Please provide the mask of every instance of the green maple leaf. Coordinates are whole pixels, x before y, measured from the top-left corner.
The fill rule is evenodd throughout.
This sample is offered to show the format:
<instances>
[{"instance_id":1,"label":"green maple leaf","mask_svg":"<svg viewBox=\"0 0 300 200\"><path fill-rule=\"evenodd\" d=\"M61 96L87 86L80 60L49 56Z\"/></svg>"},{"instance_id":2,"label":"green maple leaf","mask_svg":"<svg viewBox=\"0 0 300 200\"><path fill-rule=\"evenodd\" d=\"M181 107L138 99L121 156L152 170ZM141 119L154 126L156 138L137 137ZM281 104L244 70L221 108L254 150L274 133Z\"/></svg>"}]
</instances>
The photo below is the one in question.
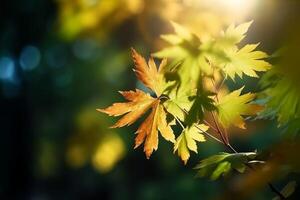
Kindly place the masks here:
<instances>
[{"instance_id":1,"label":"green maple leaf","mask_svg":"<svg viewBox=\"0 0 300 200\"><path fill-rule=\"evenodd\" d=\"M202 177L206 176L210 177L211 180L215 180L219 178L221 175L225 175L229 173L232 169L234 169L241 173L245 171L246 167L245 163L247 163L255 158L257 154L254 152L249 152L247 153L236 153L232 154L228 153L221 153L217 155L211 156L205 159L200 161L200 162L194 169L198 170L197 175L198 176Z\"/></svg>"},{"instance_id":2,"label":"green maple leaf","mask_svg":"<svg viewBox=\"0 0 300 200\"><path fill-rule=\"evenodd\" d=\"M205 111L212 111L216 109L214 100L212 97L216 94L209 91L204 90L203 87L201 90L200 87L197 91L197 94L193 96L190 96L189 99L193 101L192 105L188 112L188 114L185 120L186 125L189 126L195 122L202 121L204 118Z\"/></svg>"},{"instance_id":3,"label":"green maple leaf","mask_svg":"<svg viewBox=\"0 0 300 200\"><path fill-rule=\"evenodd\" d=\"M300 100L299 89L295 87L294 83L292 82L288 79L282 79L277 83L275 87L268 90L267 93L271 98L269 102L267 102L267 106L272 107L272 108L277 110L278 122L279 120L280 125L284 124L291 120L295 118L300 117Z\"/></svg>"},{"instance_id":4,"label":"green maple leaf","mask_svg":"<svg viewBox=\"0 0 300 200\"><path fill-rule=\"evenodd\" d=\"M242 91L244 87L234 91L223 97L219 98L219 101L217 106L218 114L219 121L227 128L228 127L232 124L233 125L240 128L245 129L245 124L244 120L242 116L245 115L254 115L258 113L258 112L262 110L262 106L255 104L251 104L250 102L255 98L255 94L251 93L249 93L241 95L241 91Z\"/></svg>"},{"instance_id":5,"label":"green maple leaf","mask_svg":"<svg viewBox=\"0 0 300 200\"><path fill-rule=\"evenodd\" d=\"M177 94L175 90L174 90L169 94L169 98L165 103L164 101L164 105L167 111L182 121L188 126L192 126L193 124L203 120L205 111L212 111L216 109L214 100L212 97L216 94L205 90L199 86L199 89L191 90Z\"/></svg>"},{"instance_id":6,"label":"green maple leaf","mask_svg":"<svg viewBox=\"0 0 300 200\"><path fill-rule=\"evenodd\" d=\"M266 97L263 102L266 106L264 110L259 114L258 118L277 118L278 124L280 126L286 126L287 128L286 133L290 133L290 134L294 135L298 133L300 129L300 99L299 90L294 82L289 79L282 74L277 74L273 72L275 71L271 71L265 74L261 82L262 86L268 87L263 93Z\"/></svg>"},{"instance_id":7,"label":"green maple leaf","mask_svg":"<svg viewBox=\"0 0 300 200\"><path fill-rule=\"evenodd\" d=\"M168 98L169 99L164 102L164 106L168 112L182 121L185 121L188 112L191 108L193 104L193 102L190 98L190 96L192 96L196 94L196 90L189 90L185 92L183 92L177 93L176 90L172 90L169 94L168 97Z\"/></svg>"},{"instance_id":8,"label":"green maple leaf","mask_svg":"<svg viewBox=\"0 0 300 200\"><path fill-rule=\"evenodd\" d=\"M195 88L200 76L200 72L202 71L207 73L211 73L211 69L206 61L205 56L205 52L201 48L201 43L199 37L192 33L188 30L182 26L174 22L171 22L175 32L175 34L161 35L162 39L168 42L170 46L165 48L162 50L153 54L155 57L162 58L167 58L173 60L173 66L177 66L176 71L180 78L179 87L191 87Z\"/></svg>"}]
</instances>

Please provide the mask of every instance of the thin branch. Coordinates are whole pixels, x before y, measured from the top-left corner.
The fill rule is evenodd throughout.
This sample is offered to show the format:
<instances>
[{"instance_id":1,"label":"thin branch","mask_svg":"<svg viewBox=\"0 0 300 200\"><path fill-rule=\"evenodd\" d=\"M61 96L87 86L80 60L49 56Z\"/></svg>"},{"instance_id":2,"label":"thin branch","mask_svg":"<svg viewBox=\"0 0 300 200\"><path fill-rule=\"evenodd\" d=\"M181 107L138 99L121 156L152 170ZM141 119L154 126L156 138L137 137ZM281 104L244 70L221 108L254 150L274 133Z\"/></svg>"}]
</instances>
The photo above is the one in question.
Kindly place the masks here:
<instances>
[{"instance_id":1,"label":"thin branch","mask_svg":"<svg viewBox=\"0 0 300 200\"><path fill-rule=\"evenodd\" d=\"M272 192L273 192L279 196L281 200L285 200L287 198L276 188L275 187L275 186L270 183L268 183L268 185Z\"/></svg>"}]
</instances>

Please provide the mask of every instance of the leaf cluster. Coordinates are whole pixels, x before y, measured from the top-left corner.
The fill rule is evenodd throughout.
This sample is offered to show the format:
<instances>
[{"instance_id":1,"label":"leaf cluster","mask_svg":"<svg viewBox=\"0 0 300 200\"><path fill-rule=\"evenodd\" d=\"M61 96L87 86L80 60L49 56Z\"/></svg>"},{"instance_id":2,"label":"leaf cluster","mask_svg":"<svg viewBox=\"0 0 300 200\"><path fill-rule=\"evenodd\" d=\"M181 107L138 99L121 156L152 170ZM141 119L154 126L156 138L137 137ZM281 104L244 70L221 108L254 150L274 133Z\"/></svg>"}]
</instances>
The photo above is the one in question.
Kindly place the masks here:
<instances>
[{"instance_id":1,"label":"leaf cluster","mask_svg":"<svg viewBox=\"0 0 300 200\"><path fill-rule=\"evenodd\" d=\"M132 49L132 56L134 63L134 71L138 80L151 90L152 95L140 90L119 92L128 102L116 103L105 109L98 109L98 111L103 112L111 116L123 116L112 128L122 127L130 125L147 113L149 113L136 132L135 149L144 143L144 151L148 159L158 147L159 133L166 140L174 144L174 150L185 164L189 160L191 151L197 153L197 142L205 142L207 137L214 139L226 145L230 144L227 129L233 126L246 129L244 116L257 114L263 107L252 102L257 95L251 93L241 94L244 87L229 92L225 84L227 79L235 80L237 76L243 79L243 75L254 77L258 77L257 72L266 71L270 68L270 64L265 60L267 54L256 49L259 44L247 44L239 48L239 46L252 22L248 22L237 26L232 25L215 37L211 37L204 40L184 27L172 21L175 34L162 35L162 39L168 42L169 46L153 54L154 57L163 59L158 67L151 56L148 62L136 50ZM213 179L218 178L221 174L226 173L232 168L243 171L244 165L240 163L251 155L243 154L233 155L224 153L203 161L198 167L204 175L212 173ZM182 130L179 134L174 132L172 126L180 126ZM213 116L212 120L207 116Z\"/></svg>"}]
</instances>

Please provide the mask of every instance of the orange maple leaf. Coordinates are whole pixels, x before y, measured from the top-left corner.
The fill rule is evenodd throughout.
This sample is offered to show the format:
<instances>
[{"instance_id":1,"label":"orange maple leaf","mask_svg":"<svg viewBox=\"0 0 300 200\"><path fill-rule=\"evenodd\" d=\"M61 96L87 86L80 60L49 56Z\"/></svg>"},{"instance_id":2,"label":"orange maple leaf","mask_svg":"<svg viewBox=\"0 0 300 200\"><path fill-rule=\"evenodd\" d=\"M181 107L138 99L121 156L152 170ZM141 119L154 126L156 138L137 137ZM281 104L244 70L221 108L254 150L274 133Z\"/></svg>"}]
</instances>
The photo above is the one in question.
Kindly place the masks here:
<instances>
[{"instance_id":1,"label":"orange maple leaf","mask_svg":"<svg viewBox=\"0 0 300 200\"><path fill-rule=\"evenodd\" d=\"M166 119L166 112L164 106L162 105L160 97L162 93L164 84L163 68L166 64L166 60L162 61L158 69L152 57L149 59L148 64L142 56L132 49L132 55L135 65L134 70L138 79L156 94L156 98L152 97L148 94L142 91L137 89L134 91L124 91L119 93L129 102L115 103L111 106L105 109L96 109L99 111L107 114L111 116L116 116L125 115L115 123L111 128L121 127L130 125L133 123L151 108L151 112L148 116L142 123L136 132L137 135L135 139L135 149L143 143L144 143L144 151L148 159L154 151L158 149L158 131L167 141L175 142L175 137L171 128Z\"/></svg>"}]
</instances>

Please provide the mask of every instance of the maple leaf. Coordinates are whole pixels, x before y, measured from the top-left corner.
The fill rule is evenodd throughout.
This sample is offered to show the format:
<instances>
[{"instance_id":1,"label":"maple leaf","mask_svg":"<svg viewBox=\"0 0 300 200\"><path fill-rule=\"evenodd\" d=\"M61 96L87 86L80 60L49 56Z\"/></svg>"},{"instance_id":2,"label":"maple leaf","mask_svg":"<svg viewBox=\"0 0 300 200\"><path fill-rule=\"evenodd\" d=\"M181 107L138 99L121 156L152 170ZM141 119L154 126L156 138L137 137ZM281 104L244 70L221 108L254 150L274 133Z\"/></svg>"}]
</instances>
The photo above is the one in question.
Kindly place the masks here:
<instances>
[{"instance_id":1,"label":"maple leaf","mask_svg":"<svg viewBox=\"0 0 300 200\"><path fill-rule=\"evenodd\" d=\"M244 74L251 77L258 77L256 72L260 72L267 71L272 66L267 62L264 59L268 58L268 55L264 52L255 50L259 44L248 44L241 48L238 48L237 44L241 42L244 39L249 28L253 21L251 21L239 25L235 27L233 24L228 27L225 32L215 39L213 39L205 44L203 44L205 52L206 51L211 53L206 54L207 59L215 66L220 68L225 73L226 77L230 77L233 81L236 75L240 77Z\"/></svg>"},{"instance_id":2,"label":"maple leaf","mask_svg":"<svg viewBox=\"0 0 300 200\"><path fill-rule=\"evenodd\" d=\"M137 130L137 135L135 139L135 149L139 146L144 142L145 142L144 147L144 151L146 155L147 158L149 158L153 151L158 149L158 130L165 139L174 143L175 141L175 137L171 128L168 124L166 120L166 112L164 111L164 107L160 104L160 100L156 100L153 104L152 106L152 110L148 117L146 119Z\"/></svg>"},{"instance_id":3,"label":"maple leaf","mask_svg":"<svg viewBox=\"0 0 300 200\"><path fill-rule=\"evenodd\" d=\"M198 81L200 74L200 70L210 74L211 69L205 60L205 53L200 49L201 45L200 40L198 36L194 34L184 27L174 22L171 22L175 32L175 34L162 35L161 38L170 44L170 46L165 48L162 50L153 54L155 57L162 58L169 58L173 60L173 65L179 67L176 69L180 79L181 87L195 87Z\"/></svg>"},{"instance_id":4,"label":"maple leaf","mask_svg":"<svg viewBox=\"0 0 300 200\"><path fill-rule=\"evenodd\" d=\"M258 113L258 112L262 110L262 106L255 104L248 103L250 102L255 98L255 94L251 93L249 93L241 95L241 91L242 91L244 87L241 88L237 90L236 90L221 98L220 99L217 106L219 120L226 128L233 124L233 125L242 129L245 129L245 123L243 118L242 115L254 115Z\"/></svg>"},{"instance_id":5,"label":"maple leaf","mask_svg":"<svg viewBox=\"0 0 300 200\"><path fill-rule=\"evenodd\" d=\"M237 26L236 26L233 24L232 24L223 32L222 33L220 37L218 38L217 39L218 44L225 46L231 46L237 44L243 40L246 36L246 34L253 21L248 21L250 22L243 23Z\"/></svg>"},{"instance_id":6,"label":"maple leaf","mask_svg":"<svg viewBox=\"0 0 300 200\"><path fill-rule=\"evenodd\" d=\"M299 121L300 111L300 99L299 90L296 86L294 82L293 82L282 74L277 72L277 73L273 72L276 70L272 70L265 74L260 84L265 87L269 87L264 91L264 95L267 97L266 102L266 109L260 114L260 118L264 118L273 117L275 113L280 126L285 125L288 123L298 119ZM293 131L296 132L298 131Z\"/></svg>"},{"instance_id":7,"label":"maple leaf","mask_svg":"<svg viewBox=\"0 0 300 200\"><path fill-rule=\"evenodd\" d=\"M111 116L116 116L125 115L115 123L112 127L113 128L121 127L130 125L145 114L150 108L151 111L147 118L142 123L136 132L137 135L135 139L135 149L143 143L144 143L144 151L148 159L151 156L152 152L158 148L158 131L167 141L175 142L175 137L171 128L166 119L166 112L161 102L160 95L162 94L164 82L163 69L166 63L166 59L162 61L158 69L155 64L154 60L150 57L148 64L146 62L144 58L133 49L132 50L132 56L135 64L135 68L134 70L138 79L156 94L156 98L152 97L148 94L142 91L137 89L134 91L124 91L119 93L129 102L115 103L111 106L105 109L96 109L99 111L107 114Z\"/></svg>"},{"instance_id":8,"label":"maple leaf","mask_svg":"<svg viewBox=\"0 0 300 200\"><path fill-rule=\"evenodd\" d=\"M111 128L115 128L122 127L127 125L131 125L133 123L139 118L148 110L149 110L156 99L147 94L140 90L136 89L136 91L120 91L120 93L125 99L129 101L130 102L120 103L115 103L111 106L105 109L98 109L98 111L108 114L110 116L116 116L125 115L115 123Z\"/></svg>"},{"instance_id":9,"label":"maple leaf","mask_svg":"<svg viewBox=\"0 0 300 200\"><path fill-rule=\"evenodd\" d=\"M197 146L196 141L201 142L202 142L206 141L204 136L202 133L208 130L209 127L203 124L199 124L201 125L194 125L190 127L184 129L180 135L178 137L174 146L174 154L177 150L178 154L178 156L180 156L185 165L186 164L190 156L190 150L196 152L197 154Z\"/></svg>"},{"instance_id":10,"label":"maple leaf","mask_svg":"<svg viewBox=\"0 0 300 200\"><path fill-rule=\"evenodd\" d=\"M132 52L132 57L135 64L135 68L133 69L136 74L137 78L146 86L153 91L154 91L158 98L161 95L166 86L166 83L164 79L165 67L167 63L167 59L163 59L160 64L158 69L152 57L149 58L148 65L145 59L132 48L131 50Z\"/></svg>"},{"instance_id":11,"label":"maple leaf","mask_svg":"<svg viewBox=\"0 0 300 200\"><path fill-rule=\"evenodd\" d=\"M216 94L209 91L207 91L203 88L199 87L198 91L197 89L197 94L193 96L190 96L190 99L193 100L193 103L191 107L185 120L186 125L190 126L192 123L200 121L204 119L205 110L206 111L211 111L215 110L214 101L212 97L213 96Z\"/></svg>"},{"instance_id":12,"label":"maple leaf","mask_svg":"<svg viewBox=\"0 0 300 200\"><path fill-rule=\"evenodd\" d=\"M190 97L194 97L197 93L197 90L195 89L193 90L189 89L185 91L181 90L179 92L175 89L174 89L167 93L168 97L168 99L164 102L164 106L168 112L169 113L174 116L180 120L184 122L186 120L187 114L191 108L194 100Z\"/></svg>"},{"instance_id":13,"label":"maple leaf","mask_svg":"<svg viewBox=\"0 0 300 200\"><path fill-rule=\"evenodd\" d=\"M227 49L226 54L229 60L223 67L221 67L224 72L233 80L234 80L236 74L237 75L241 78L243 73L251 77L258 77L257 72L256 74L257 70L259 72L266 71L271 68L271 65L266 61L262 59L264 59L268 57L269 56L265 53L261 51L254 51L258 45L259 44L250 44L245 46L239 50L236 48Z\"/></svg>"},{"instance_id":14,"label":"maple leaf","mask_svg":"<svg viewBox=\"0 0 300 200\"><path fill-rule=\"evenodd\" d=\"M247 163L252 160L257 156L256 152L249 152L245 153L232 153L234 154L226 153L220 153L217 155L211 156L205 159L200 161L200 162L194 169L198 170L197 176L203 177L206 176L210 176L210 180L215 180L219 178L222 174L225 175L229 173L232 169L234 169L241 173L245 171Z\"/></svg>"}]
</instances>

